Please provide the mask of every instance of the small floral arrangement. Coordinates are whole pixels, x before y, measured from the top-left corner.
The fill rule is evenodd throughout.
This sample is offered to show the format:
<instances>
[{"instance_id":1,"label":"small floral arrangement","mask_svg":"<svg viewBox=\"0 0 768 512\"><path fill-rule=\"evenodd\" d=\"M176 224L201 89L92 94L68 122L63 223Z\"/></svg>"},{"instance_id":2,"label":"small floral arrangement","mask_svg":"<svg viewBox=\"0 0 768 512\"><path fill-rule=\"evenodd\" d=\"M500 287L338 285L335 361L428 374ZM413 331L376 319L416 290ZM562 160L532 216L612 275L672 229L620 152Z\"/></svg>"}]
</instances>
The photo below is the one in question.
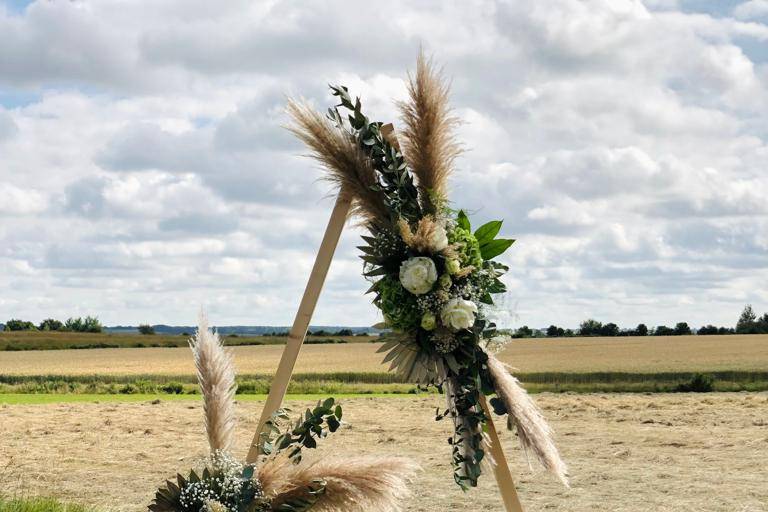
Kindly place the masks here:
<instances>
[{"instance_id":1,"label":"small floral arrangement","mask_svg":"<svg viewBox=\"0 0 768 512\"><path fill-rule=\"evenodd\" d=\"M225 350L219 336L208 329L206 318L201 316L198 332L190 342L198 372L198 379L203 397L206 430L211 451L209 456L202 462L202 468L177 477L157 490L154 501L147 507L150 512L344 512L350 511L371 512L400 510L400 503L408 494L407 483L416 469L413 463L404 458L339 456L306 461L303 449L315 448L318 441L341 428L342 409L332 397L319 402L290 425L288 409L281 409L274 413L259 437L259 451L262 455L255 464L246 464L236 461L231 452L234 442L235 415L234 410L235 374L231 354Z\"/></svg>"},{"instance_id":2,"label":"small floral arrangement","mask_svg":"<svg viewBox=\"0 0 768 512\"><path fill-rule=\"evenodd\" d=\"M369 232L360 248L364 265L363 275L371 282L370 291L392 334L381 350L386 353L385 362L410 381L445 390L448 406L437 418L449 416L454 422L453 457L455 481L464 489L477 485L483 462L489 460L484 429L491 414L484 397L495 395L489 402L496 413L508 416L510 429L515 427L523 447L535 454L545 467L566 483L566 469L553 442L552 433L539 410L504 365L495 358L492 348L504 344L487 315L496 295L507 291L500 278L509 268L495 259L511 247L515 240L498 237L503 223L497 219L474 229L465 211L452 209L447 198L447 180L460 149L452 131L459 121L449 113L447 85L429 63L421 57L409 86L410 99L400 104L404 129L395 136L392 125L370 120L363 112L360 98L353 98L345 86L331 86L332 93L340 102L323 116L304 103L291 102L288 109L294 120L292 131L310 148L312 155L328 170L328 178L338 185L340 195L351 199L354 213Z\"/></svg>"}]
</instances>

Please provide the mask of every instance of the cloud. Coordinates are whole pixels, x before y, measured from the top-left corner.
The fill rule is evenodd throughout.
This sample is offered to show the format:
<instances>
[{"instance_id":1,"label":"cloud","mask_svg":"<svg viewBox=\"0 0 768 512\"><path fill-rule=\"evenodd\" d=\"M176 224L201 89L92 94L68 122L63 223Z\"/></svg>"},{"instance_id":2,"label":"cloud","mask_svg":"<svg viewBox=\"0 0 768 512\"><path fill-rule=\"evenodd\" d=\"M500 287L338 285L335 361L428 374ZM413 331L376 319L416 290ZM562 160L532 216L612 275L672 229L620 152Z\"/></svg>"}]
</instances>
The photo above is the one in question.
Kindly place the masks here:
<instances>
[{"instance_id":1,"label":"cloud","mask_svg":"<svg viewBox=\"0 0 768 512\"><path fill-rule=\"evenodd\" d=\"M745 2L731 10L673 1L558 0L551 2L474 0L463 4L395 2L385 15L376 4L349 5L333 0L310 6L294 1L263 3L237 1L215 6L205 1L123 2L108 0L100 3L34 2L19 12L0 8L0 46L15 49L0 55L0 86L3 98L29 98L0 108L0 215L13 221L0 224L0 267L10 278L0 284L0 315L36 318L95 312L107 323L154 322L189 323L199 304L206 304L218 323L290 323L332 205L331 191L302 148L283 127L285 95L302 96L322 110L333 103L326 84L346 83L373 119L397 120L394 101L405 98L405 79L420 46L434 55L452 81L452 103L464 123L458 132L467 149L451 182L453 204L471 211L475 223L503 217L505 234L519 240L503 258L510 264L509 293L499 318L535 326L557 323L572 326L589 316L626 325L676 322L732 324L744 301L768 310L767 228L768 162L768 68L761 48L768 39L762 1ZM362 292L367 288L356 253L359 229L345 230L314 322L374 324L379 316Z\"/></svg>"},{"instance_id":2,"label":"cloud","mask_svg":"<svg viewBox=\"0 0 768 512\"><path fill-rule=\"evenodd\" d=\"M744 20L751 20L764 18L768 18L768 0L750 0L737 5L733 10L733 14L736 18Z\"/></svg>"},{"instance_id":3,"label":"cloud","mask_svg":"<svg viewBox=\"0 0 768 512\"><path fill-rule=\"evenodd\" d=\"M0 215L17 215L21 216L38 214L45 211L47 207L45 195L36 190L20 188L8 183L4 183L0 182L0 211Z\"/></svg>"},{"instance_id":4,"label":"cloud","mask_svg":"<svg viewBox=\"0 0 768 512\"><path fill-rule=\"evenodd\" d=\"M18 127L13 119L10 114L1 108L0 109L0 144L5 140L9 139L18 132Z\"/></svg>"}]
</instances>

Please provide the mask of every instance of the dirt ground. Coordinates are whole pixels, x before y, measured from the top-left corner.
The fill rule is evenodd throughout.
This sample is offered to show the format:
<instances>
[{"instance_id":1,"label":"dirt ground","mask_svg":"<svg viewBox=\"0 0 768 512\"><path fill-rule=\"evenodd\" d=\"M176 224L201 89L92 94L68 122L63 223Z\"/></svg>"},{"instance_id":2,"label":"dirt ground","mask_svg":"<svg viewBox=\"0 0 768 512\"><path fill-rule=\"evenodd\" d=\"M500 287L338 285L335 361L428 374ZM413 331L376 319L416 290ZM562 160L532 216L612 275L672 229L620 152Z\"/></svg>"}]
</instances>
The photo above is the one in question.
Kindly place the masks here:
<instances>
[{"instance_id":1,"label":"dirt ground","mask_svg":"<svg viewBox=\"0 0 768 512\"><path fill-rule=\"evenodd\" d=\"M559 444L572 472L572 489L566 489L541 472L529 472L513 435L505 432L503 439L526 511L700 511L749 512L768 511L768 488L765 462L768 458L768 393L735 393L698 395L540 395L536 397L558 433ZM149 501L154 488L175 471L188 468L205 449L199 401L197 402L19 405L0 406L0 492L50 495L99 506L108 511L140 511ZM346 428L326 440L322 451L399 454L415 458L424 468L413 484L414 496L405 509L410 512L467 511L502 511L492 475L486 475L481 487L463 495L452 483L448 444L449 422L434 422L433 414L440 397L350 398L344 402ZM250 439L262 403L244 402L239 405L241 450ZM293 403L296 408L309 404Z\"/></svg>"}]
</instances>

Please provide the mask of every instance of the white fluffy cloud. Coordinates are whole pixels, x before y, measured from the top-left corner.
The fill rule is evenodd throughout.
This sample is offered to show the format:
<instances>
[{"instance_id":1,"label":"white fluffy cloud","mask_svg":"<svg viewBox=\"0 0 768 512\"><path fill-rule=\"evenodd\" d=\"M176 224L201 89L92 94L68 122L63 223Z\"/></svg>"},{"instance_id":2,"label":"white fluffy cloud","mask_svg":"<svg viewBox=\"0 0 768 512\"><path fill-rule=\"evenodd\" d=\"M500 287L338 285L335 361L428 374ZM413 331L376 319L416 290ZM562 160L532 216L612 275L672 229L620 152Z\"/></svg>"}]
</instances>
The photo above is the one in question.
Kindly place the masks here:
<instances>
[{"instance_id":1,"label":"white fluffy cloud","mask_svg":"<svg viewBox=\"0 0 768 512\"><path fill-rule=\"evenodd\" d=\"M33 2L21 10L0 4L0 47L15 50L0 53L0 265L0 317L21 316L36 320L52 315L97 314L108 323L191 323L199 304L206 304L217 323L287 324L291 320L332 203L316 169L283 128L285 94L305 96L320 108L332 103L325 84L339 81L361 96L371 116L389 121L397 115L392 101L405 97L404 79L420 47L433 54L452 78L455 109L465 122L459 132L468 149L453 180L453 203L474 212L476 219L505 218L505 232L519 239L508 254L510 292L498 317L508 323L575 325L588 315L622 324L676 322L731 324L746 301L768 310L768 183L767 168L768 56L760 49L768 40L766 1L753 0L725 9L691 11L688 2L612 0L533 2L396 2L383 12L380 6L332 0L310 4L295 1L210 3L205 1L131 2ZM354 247L358 232L345 232L314 322L359 325L378 321L367 297Z\"/></svg>"}]
</instances>

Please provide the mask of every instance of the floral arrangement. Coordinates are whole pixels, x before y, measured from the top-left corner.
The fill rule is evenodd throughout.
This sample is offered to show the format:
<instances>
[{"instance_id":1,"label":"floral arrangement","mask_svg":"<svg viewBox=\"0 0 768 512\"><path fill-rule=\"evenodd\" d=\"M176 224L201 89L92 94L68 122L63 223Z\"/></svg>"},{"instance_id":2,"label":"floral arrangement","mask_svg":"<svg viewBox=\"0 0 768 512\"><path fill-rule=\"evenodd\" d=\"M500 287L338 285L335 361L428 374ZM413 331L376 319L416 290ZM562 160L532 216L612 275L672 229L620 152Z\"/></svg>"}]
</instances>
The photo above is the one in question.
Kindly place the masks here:
<instances>
[{"instance_id":1,"label":"floral arrangement","mask_svg":"<svg viewBox=\"0 0 768 512\"><path fill-rule=\"evenodd\" d=\"M451 113L448 103L448 86L430 63L420 56L415 76L409 80L409 100L399 104L404 129L395 136L392 125L370 120L363 112L360 98L353 99L345 86L331 86L332 93L340 102L323 116L305 103L290 101L288 111L294 120L291 129L309 148L312 156L327 170L327 177L338 186L340 195L352 201L352 212L369 232L359 248L375 305L380 309L392 334L382 348L390 367L412 382L445 390L448 406L437 418L450 417L454 423L453 448L454 479L464 490L477 484L484 462L490 462L484 430L492 410L507 417L509 428L515 428L522 446L567 485L567 470L552 439L552 432L536 405L493 352L506 341L487 317L496 295L507 290L500 278L509 268L494 259L511 247L515 240L499 237L502 221L487 222L474 230L465 211L452 209L447 197L447 182L461 149L453 134L458 121ZM490 408L483 397L493 396Z\"/></svg>"},{"instance_id":2,"label":"floral arrangement","mask_svg":"<svg viewBox=\"0 0 768 512\"><path fill-rule=\"evenodd\" d=\"M180 474L157 490L154 501L148 506L150 512L338 512L356 511L365 512L400 511L400 503L408 494L407 483L417 468L407 459L392 457L335 456L306 460L303 450L315 448L318 441L341 428L342 409L332 397L320 402L290 425L288 410L282 409L273 414L259 438L260 458L255 464L242 464L232 454L235 424L234 396L236 388L234 367L231 354L225 350L219 336L209 330L206 319L201 315L198 331L190 343L194 356L204 403L205 424L210 450L200 469L191 471L185 476Z\"/></svg>"}]
</instances>

